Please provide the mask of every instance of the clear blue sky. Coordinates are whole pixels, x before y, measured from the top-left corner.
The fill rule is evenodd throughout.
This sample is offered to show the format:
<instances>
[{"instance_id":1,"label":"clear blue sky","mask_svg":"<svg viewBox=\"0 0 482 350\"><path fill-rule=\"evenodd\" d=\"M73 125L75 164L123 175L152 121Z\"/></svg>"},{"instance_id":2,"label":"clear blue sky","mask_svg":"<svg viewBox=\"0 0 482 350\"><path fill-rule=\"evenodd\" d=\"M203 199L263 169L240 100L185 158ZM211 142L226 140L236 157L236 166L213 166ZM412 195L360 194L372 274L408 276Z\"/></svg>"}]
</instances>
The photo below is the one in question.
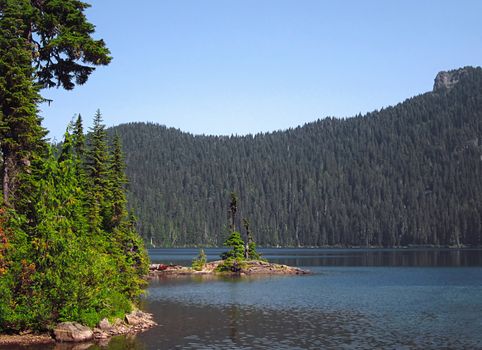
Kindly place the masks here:
<instances>
[{"instance_id":1,"label":"clear blue sky","mask_svg":"<svg viewBox=\"0 0 482 350\"><path fill-rule=\"evenodd\" d=\"M51 132L50 136L59 139L74 114L81 113L88 126L96 109L100 109L108 126L133 121L151 121L197 134L243 134L284 129L328 116L347 117L397 103L408 97L431 90L436 72L468 65L482 65L482 1L474 0L408 0L398 1L376 0L363 1L281 0L85 0L93 6L87 11L88 19L96 25L96 37L105 40L114 58L110 66L97 68L86 84L71 91L58 89L44 90L44 95L55 100L50 106L43 104L41 110L45 125Z\"/></svg>"}]
</instances>

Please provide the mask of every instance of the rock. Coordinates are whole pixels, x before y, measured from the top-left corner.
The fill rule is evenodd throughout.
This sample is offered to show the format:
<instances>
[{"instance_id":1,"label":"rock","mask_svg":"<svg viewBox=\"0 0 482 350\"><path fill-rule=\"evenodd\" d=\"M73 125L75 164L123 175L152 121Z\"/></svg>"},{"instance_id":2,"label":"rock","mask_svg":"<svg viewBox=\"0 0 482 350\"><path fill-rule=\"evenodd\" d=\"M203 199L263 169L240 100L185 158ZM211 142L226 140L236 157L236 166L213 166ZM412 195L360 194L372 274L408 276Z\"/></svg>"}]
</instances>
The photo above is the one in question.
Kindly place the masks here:
<instances>
[{"instance_id":1,"label":"rock","mask_svg":"<svg viewBox=\"0 0 482 350\"><path fill-rule=\"evenodd\" d=\"M234 275L272 275L276 274L291 275L309 274L311 272L297 268L279 264L271 263L260 260L250 260L244 262L243 266L234 266L233 270L230 273ZM160 278L164 276L170 276L193 275L201 274L206 275L215 275L218 266L224 262L220 260L206 263L205 268L201 271L196 271L191 268L176 266L178 265L171 265L165 270L158 270L158 269L150 271L150 278Z\"/></svg>"},{"instance_id":2,"label":"rock","mask_svg":"<svg viewBox=\"0 0 482 350\"><path fill-rule=\"evenodd\" d=\"M58 325L54 331L55 340L60 343L55 346L60 350L66 349L74 350L84 350L83 344L87 344L86 350L93 344L84 341L94 340L98 343L101 342L106 343L112 336L124 334L135 334L157 325L153 319L153 315L139 310L135 310L125 316L125 321L116 318L112 323L106 318L102 319L97 326L93 330L78 323L72 322L65 322ZM61 342L86 342L82 344L68 347L68 344L61 344ZM0 338L0 345L2 344L1 337Z\"/></svg>"},{"instance_id":3,"label":"rock","mask_svg":"<svg viewBox=\"0 0 482 350\"><path fill-rule=\"evenodd\" d=\"M112 325L111 324L107 318L104 318L99 322L98 327L99 329L103 331L108 331L112 329Z\"/></svg>"},{"instance_id":4,"label":"rock","mask_svg":"<svg viewBox=\"0 0 482 350\"><path fill-rule=\"evenodd\" d=\"M102 339L106 339L110 337L110 333L109 335L108 331L105 331L99 328L94 328L93 332L94 334L94 338L97 340Z\"/></svg>"},{"instance_id":5,"label":"rock","mask_svg":"<svg viewBox=\"0 0 482 350\"><path fill-rule=\"evenodd\" d=\"M146 313L140 310L135 310L125 316L125 320L128 325L131 326L138 326L134 328L147 329L157 324L153 321L153 315L148 313Z\"/></svg>"},{"instance_id":6,"label":"rock","mask_svg":"<svg viewBox=\"0 0 482 350\"><path fill-rule=\"evenodd\" d=\"M128 313L125 317L125 320L128 325L137 325L141 323L142 322L142 318L133 313L129 314Z\"/></svg>"},{"instance_id":7,"label":"rock","mask_svg":"<svg viewBox=\"0 0 482 350\"><path fill-rule=\"evenodd\" d=\"M444 90L448 90L454 87L460 80L462 78L468 74L468 67L449 71L442 71L438 73L435 79L434 83L433 92Z\"/></svg>"},{"instance_id":8,"label":"rock","mask_svg":"<svg viewBox=\"0 0 482 350\"><path fill-rule=\"evenodd\" d=\"M90 328L75 322L64 322L59 324L58 324L54 331L55 339L60 342L78 342L85 341L93 339L93 332Z\"/></svg>"}]
</instances>

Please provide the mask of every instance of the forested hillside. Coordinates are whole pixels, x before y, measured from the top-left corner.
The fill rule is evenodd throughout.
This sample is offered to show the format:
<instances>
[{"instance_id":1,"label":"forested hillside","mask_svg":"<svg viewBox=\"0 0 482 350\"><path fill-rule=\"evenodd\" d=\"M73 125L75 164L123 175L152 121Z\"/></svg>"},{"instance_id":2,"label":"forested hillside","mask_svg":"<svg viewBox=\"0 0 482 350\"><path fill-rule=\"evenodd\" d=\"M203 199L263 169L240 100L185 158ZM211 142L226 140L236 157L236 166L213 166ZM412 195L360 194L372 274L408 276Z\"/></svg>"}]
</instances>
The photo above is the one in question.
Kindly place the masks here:
<instances>
[{"instance_id":1,"label":"forested hillside","mask_svg":"<svg viewBox=\"0 0 482 350\"><path fill-rule=\"evenodd\" d=\"M231 190L238 193L240 217L249 217L256 241L261 245L302 246L367 246L396 246L414 244L455 245L480 245L482 233L482 68L467 68L438 75L433 91L409 99L395 106L347 119L326 118L294 129L264 134L241 136L196 136L156 124L136 123L121 125L110 130L120 135L126 155L127 173L130 180L130 200L139 218L140 230L147 242L164 246L176 246L200 244L219 245L226 237L227 206Z\"/></svg>"}]
</instances>

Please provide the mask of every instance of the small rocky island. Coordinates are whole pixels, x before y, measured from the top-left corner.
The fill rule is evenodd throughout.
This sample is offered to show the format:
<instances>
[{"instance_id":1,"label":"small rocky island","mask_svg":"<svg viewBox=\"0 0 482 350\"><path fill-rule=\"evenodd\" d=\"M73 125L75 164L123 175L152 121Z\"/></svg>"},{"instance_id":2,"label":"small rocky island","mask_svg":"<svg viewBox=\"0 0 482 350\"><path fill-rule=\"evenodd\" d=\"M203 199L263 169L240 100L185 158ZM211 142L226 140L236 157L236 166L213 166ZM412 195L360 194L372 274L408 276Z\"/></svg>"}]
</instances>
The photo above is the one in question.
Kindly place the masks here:
<instances>
[{"instance_id":1,"label":"small rocky island","mask_svg":"<svg viewBox=\"0 0 482 350\"><path fill-rule=\"evenodd\" d=\"M256 275L299 275L308 274L309 272L298 268L285 265L268 262L258 253L248 218L243 218L242 223L245 232L243 240L240 233L236 228L236 215L238 207L238 201L236 193L232 192L228 208L229 216L228 222L229 234L223 245L231 249L221 254L221 260L207 262L207 256L202 248L197 258L193 259L191 267L179 266L180 265L151 264L149 270L149 277L164 276L193 275L228 275L233 276Z\"/></svg>"},{"instance_id":2,"label":"small rocky island","mask_svg":"<svg viewBox=\"0 0 482 350\"><path fill-rule=\"evenodd\" d=\"M226 262L223 260L219 260L205 263L201 269L196 269L192 267L187 267L178 265L152 264L150 265L149 274L149 278L160 276L189 275L214 275L218 274L225 275L236 275L240 276L249 275L300 275L309 274L310 272L299 268L281 264L272 263L261 260L254 260L244 261L239 264L238 268L234 267L234 271L221 271L220 267Z\"/></svg>"}]
</instances>

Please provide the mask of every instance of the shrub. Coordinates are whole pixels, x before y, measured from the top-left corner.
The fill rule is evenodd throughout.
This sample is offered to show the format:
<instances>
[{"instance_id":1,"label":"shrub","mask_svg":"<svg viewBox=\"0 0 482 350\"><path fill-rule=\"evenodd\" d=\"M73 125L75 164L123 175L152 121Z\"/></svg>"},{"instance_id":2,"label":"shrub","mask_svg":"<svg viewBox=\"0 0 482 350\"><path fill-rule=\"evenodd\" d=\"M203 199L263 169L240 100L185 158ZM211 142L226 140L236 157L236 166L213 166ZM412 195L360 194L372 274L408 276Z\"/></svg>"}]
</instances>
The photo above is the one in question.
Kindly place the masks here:
<instances>
[{"instance_id":1,"label":"shrub","mask_svg":"<svg viewBox=\"0 0 482 350\"><path fill-rule=\"evenodd\" d=\"M246 262L242 259L235 259L230 257L230 258L225 259L221 264L220 263L216 269L217 272L232 272L237 273L246 268L247 266Z\"/></svg>"},{"instance_id":2,"label":"shrub","mask_svg":"<svg viewBox=\"0 0 482 350\"><path fill-rule=\"evenodd\" d=\"M200 252L197 258L193 259L192 264L192 268L197 271L201 271L204 267L206 265L207 259L206 255L203 249L200 249Z\"/></svg>"},{"instance_id":3,"label":"shrub","mask_svg":"<svg viewBox=\"0 0 482 350\"><path fill-rule=\"evenodd\" d=\"M244 242L241 237L239 232L235 231L233 231L228 238L224 243L223 245L232 249L227 252L224 252L220 257L224 260L231 258L237 260L243 260L244 258L244 251L245 249Z\"/></svg>"}]
</instances>

